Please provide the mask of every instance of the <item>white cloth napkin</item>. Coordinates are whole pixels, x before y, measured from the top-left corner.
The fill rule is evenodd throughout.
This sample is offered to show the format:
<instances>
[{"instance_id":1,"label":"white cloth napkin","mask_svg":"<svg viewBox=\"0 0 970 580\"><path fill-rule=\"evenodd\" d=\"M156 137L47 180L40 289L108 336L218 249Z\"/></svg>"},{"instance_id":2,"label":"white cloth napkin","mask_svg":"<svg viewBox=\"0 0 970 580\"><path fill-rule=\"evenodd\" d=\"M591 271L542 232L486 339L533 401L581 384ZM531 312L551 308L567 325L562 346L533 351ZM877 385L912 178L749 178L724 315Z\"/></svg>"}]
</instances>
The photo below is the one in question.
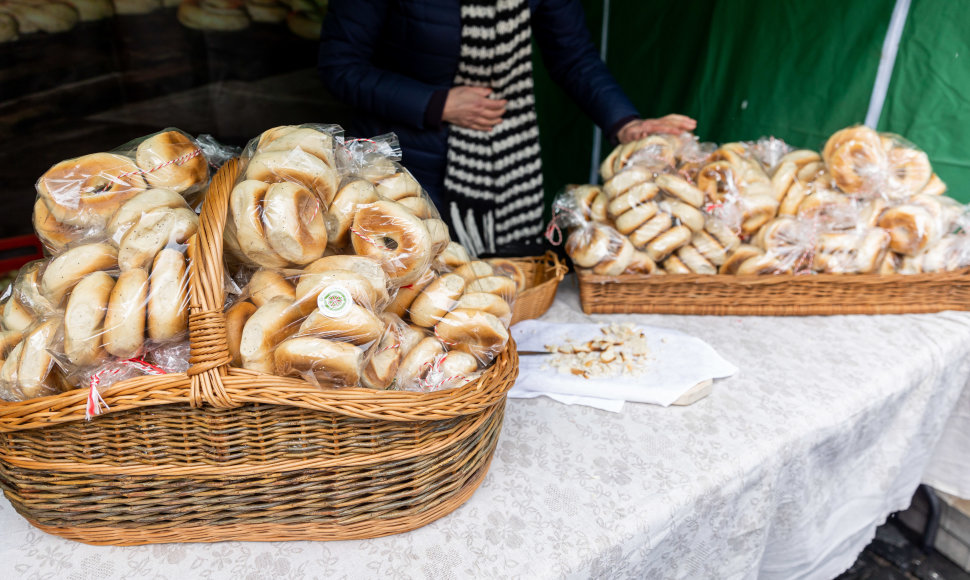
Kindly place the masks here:
<instances>
[{"instance_id":1,"label":"white cloth napkin","mask_svg":"<svg viewBox=\"0 0 970 580\"><path fill-rule=\"evenodd\" d=\"M697 384L710 379L729 377L739 370L724 359L708 344L694 337L674 330L638 325L637 329L645 334L651 353L651 360L644 374L637 376L624 376L588 379L570 374L565 374L546 366L549 355L520 355L519 377L507 396L514 398L528 398L546 396L567 404L579 404L616 412L620 411L624 401L647 403L668 406ZM577 343L602 337L602 324L586 323L555 323L527 320L512 326L512 333L520 351L546 351L546 345L563 344L568 340Z\"/></svg>"}]
</instances>

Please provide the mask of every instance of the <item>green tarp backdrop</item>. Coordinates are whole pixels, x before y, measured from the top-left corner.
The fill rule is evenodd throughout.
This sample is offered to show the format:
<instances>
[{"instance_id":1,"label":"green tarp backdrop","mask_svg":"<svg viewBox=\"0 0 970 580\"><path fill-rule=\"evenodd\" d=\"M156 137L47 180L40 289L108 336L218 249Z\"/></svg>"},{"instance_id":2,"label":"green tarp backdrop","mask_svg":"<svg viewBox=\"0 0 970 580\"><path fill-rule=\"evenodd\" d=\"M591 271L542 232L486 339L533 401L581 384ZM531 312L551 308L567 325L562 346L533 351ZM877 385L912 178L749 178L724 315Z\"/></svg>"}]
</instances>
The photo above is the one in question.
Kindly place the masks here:
<instances>
[{"instance_id":1,"label":"green tarp backdrop","mask_svg":"<svg viewBox=\"0 0 970 580\"><path fill-rule=\"evenodd\" d=\"M775 136L797 147L819 149L828 135L840 128L865 121L895 0L814 0L810 2L787 0L687 0L673 1L611 0L607 8L607 64L644 116L655 117L676 111L698 119L697 133L702 140L723 142ZM966 2L949 0L911 0L878 129L902 134L927 151L936 170L949 186L949 194L964 202L970 202L970 38L970 11ZM594 126L551 80L537 61L536 86L547 196L550 200L566 183L588 183ZM605 3L583 0L589 28L596 42L600 42ZM604 142L601 158L613 147Z\"/></svg>"}]
</instances>

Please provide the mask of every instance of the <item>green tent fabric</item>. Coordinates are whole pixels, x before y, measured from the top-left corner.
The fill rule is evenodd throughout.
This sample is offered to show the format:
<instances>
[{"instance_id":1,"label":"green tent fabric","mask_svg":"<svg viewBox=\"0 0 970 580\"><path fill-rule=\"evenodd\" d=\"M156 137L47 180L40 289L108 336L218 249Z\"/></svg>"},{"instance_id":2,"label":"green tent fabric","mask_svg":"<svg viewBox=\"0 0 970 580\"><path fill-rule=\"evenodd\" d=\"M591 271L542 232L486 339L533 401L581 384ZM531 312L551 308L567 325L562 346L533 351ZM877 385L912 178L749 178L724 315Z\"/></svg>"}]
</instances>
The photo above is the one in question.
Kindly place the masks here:
<instances>
[{"instance_id":1,"label":"green tent fabric","mask_svg":"<svg viewBox=\"0 0 970 580\"><path fill-rule=\"evenodd\" d=\"M970 25L970 16L966 4L941 0L913 0L903 33L891 81L878 128L903 135L927 152L936 171L949 187L948 194L964 203L970 202L970 38L966 31Z\"/></svg>"},{"instance_id":2,"label":"green tent fabric","mask_svg":"<svg viewBox=\"0 0 970 580\"><path fill-rule=\"evenodd\" d=\"M696 0L692 2L641 2L634 0L612 0L609 13L608 65L643 114L650 118L677 111L698 119L698 135L704 140L722 142L776 136L795 146L819 149L828 135L843 127L864 122L895 0L796 2L792 0ZM937 0L913 0L879 129L902 133L925 149L957 198L970 186L970 136L961 130L970 118L964 93L970 88L970 67L960 66L970 54L967 38L959 32L970 20L958 4ZM551 82L537 63L537 95L547 196L550 200L565 184L589 181L592 124ZM584 2L589 26L597 41L603 16L602 3ZM602 157L612 146L604 143Z\"/></svg>"}]
</instances>

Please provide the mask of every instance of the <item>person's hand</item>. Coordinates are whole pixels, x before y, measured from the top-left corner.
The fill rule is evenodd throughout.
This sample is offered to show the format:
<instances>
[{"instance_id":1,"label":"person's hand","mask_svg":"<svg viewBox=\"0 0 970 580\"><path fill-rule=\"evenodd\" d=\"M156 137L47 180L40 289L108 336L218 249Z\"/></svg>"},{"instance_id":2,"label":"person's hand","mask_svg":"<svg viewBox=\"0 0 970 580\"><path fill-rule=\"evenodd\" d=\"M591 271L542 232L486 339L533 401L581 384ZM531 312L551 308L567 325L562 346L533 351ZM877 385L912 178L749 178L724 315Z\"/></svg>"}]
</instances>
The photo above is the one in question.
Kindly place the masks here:
<instances>
[{"instance_id":1,"label":"person's hand","mask_svg":"<svg viewBox=\"0 0 970 580\"><path fill-rule=\"evenodd\" d=\"M683 115L671 114L658 119L641 119L631 121L622 127L617 134L617 138L621 143L625 143L646 137L651 134L659 133L676 134L693 131L696 127L696 120Z\"/></svg>"},{"instance_id":2,"label":"person's hand","mask_svg":"<svg viewBox=\"0 0 970 580\"><path fill-rule=\"evenodd\" d=\"M442 120L449 123L474 130L489 131L501 122L502 116L505 112L507 101L488 98L493 89L482 87L457 86L449 90L443 111Z\"/></svg>"}]
</instances>

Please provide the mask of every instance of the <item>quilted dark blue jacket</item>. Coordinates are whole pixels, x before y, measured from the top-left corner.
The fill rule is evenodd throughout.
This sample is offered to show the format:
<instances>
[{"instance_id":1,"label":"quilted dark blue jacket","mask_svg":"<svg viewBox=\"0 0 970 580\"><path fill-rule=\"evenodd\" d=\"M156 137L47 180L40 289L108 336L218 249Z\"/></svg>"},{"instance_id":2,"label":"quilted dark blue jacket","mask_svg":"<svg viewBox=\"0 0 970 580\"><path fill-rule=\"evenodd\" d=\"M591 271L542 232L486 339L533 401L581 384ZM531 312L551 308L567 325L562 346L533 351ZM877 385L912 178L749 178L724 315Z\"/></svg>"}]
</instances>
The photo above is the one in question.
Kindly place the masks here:
<instances>
[{"instance_id":1,"label":"quilted dark blue jacket","mask_svg":"<svg viewBox=\"0 0 970 580\"><path fill-rule=\"evenodd\" d=\"M335 96L357 108L356 120L347 132L352 136L369 137L392 131L398 135L403 151L403 162L438 203L445 169L447 145L447 125L440 122L443 91L451 87L457 68L460 46L460 0L331 0L323 25L319 56L319 70L325 85ZM579 0L530 0L532 30L545 64L552 77L598 125L608 132L620 121L638 114L600 58L586 28L585 16Z\"/></svg>"}]
</instances>

